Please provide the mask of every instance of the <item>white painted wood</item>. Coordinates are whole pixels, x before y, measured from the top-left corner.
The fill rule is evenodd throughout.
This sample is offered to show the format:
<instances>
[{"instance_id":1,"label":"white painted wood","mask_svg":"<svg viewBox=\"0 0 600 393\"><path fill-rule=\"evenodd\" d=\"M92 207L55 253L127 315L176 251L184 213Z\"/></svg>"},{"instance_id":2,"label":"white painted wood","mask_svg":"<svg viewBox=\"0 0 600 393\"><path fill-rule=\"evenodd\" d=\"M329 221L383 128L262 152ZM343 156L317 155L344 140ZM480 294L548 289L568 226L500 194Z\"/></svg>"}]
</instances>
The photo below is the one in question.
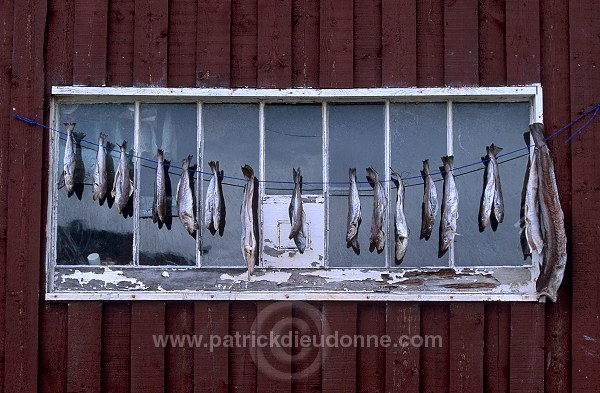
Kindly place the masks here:
<instances>
[{"instance_id":1,"label":"white painted wood","mask_svg":"<svg viewBox=\"0 0 600 393\"><path fill-rule=\"evenodd\" d=\"M389 241L389 239L394 239L394 236L388 236L392 230L390 226L390 211L394 211L395 207L391 210L391 205L395 203L391 195L391 182L388 181L383 184L388 200L385 215L384 223L387 236L386 242L388 246L385 255L385 266L390 268L392 259L395 261L395 241ZM385 146L384 169L385 179L391 179L391 172L390 168L391 164L391 141L390 108L390 101L386 99L384 109L384 117L385 137L384 135Z\"/></svg>"},{"instance_id":2,"label":"white painted wood","mask_svg":"<svg viewBox=\"0 0 600 393\"><path fill-rule=\"evenodd\" d=\"M329 183L329 119L328 104L325 102L322 103L322 127L323 149L323 183L324 207L324 235L323 266L328 267L328 253L327 248L329 244Z\"/></svg>"},{"instance_id":3,"label":"white painted wood","mask_svg":"<svg viewBox=\"0 0 600 393\"><path fill-rule=\"evenodd\" d=\"M46 291L51 292L54 288L53 276L57 257L56 244L56 234L57 230L56 217L58 198L57 176L59 159L59 135L48 129L49 137L49 162L48 166L49 170L48 205L46 229L46 269ZM50 104L50 110L49 123L50 127L57 129L57 125L59 120L58 106L52 96Z\"/></svg>"},{"instance_id":4,"label":"white painted wood","mask_svg":"<svg viewBox=\"0 0 600 393\"><path fill-rule=\"evenodd\" d=\"M141 116L140 109L141 105L139 101L136 101L134 107L134 156L132 160L134 165L134 179L135 189L133 195L134 197L133 210L134 208L133 217L134 230L133 235L133 253L132 258L134 267L139 265L139 255L140 235L139 220L140 214L139 209L140 203L141 165L139 157L140 153L141 128L140 126Z\"/></svg>"},{"instance_id":5,"label":"white painted wood","mask_svg":"<svg viewBox=\"0 0 600 393\"><path fill-rule=\"evenodd\" d=\"M453 153L453 137L454 133L453 128L453 104L452 100L448 100L447 105L447 155L452 157ZM455 264L455 245L454 240L450 245L448 254L449 266L454 268Z\"/></svg>"},{"instance_id":6,"label":"white painted wood","mask_svg":"<svg viewBox=\"0 0 600 393\"><path fill-rule=\"evenodd\" d=\"M265 135L266 131L265 116L265 104L262 100L259 104L259 175L259 179L265 179L265 175L266 171L265 166ZM258 183L258 192L259 226L259 241L260 243L258 248L259 256L259 266L264 266L263 250L265 242L264 241L264 209L262 205L262 202L265 195L265 191L266 183L262 181Z\"/></svg>"},{"instance_id":7,"label":"white painted wood","mask_svg":"<svg viewBox=\"0 0 600 393\"><path fill-rule=\"evenodd\" d=\"M195 183L196 207L196 217L199 227L196 234L196 266L202 266L202 243L204 226L201 219L203 216L203 207L204 201L203 197L204 193L204 182L202 173L197 173L197 177ZM197 149L196 151L197 167L200 172L204 172L203 160L204 152L204 135L203 112L203 103L198 101L197 106Z\"/></svg>"}]
</instances>

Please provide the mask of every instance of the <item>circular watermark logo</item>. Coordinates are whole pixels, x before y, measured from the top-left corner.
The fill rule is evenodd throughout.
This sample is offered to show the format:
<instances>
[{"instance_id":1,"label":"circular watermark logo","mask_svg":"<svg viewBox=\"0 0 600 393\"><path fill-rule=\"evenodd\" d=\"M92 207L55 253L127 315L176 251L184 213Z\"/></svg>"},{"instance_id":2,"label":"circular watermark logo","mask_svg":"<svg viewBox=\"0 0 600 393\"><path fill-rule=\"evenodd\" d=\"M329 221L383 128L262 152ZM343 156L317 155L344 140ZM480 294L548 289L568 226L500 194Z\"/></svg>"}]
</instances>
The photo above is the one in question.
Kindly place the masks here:
<instances>
[{"instance_id":1,"label":"circular watermark logo","mask_svg":"<svg viewBox=\"0 0 600 393\"><path fill-rule=\"evenodd\" d=\"M327 322L319 308L305 302L297 301L292 303L288 302L274 302L259 310L251 329L257 336L255 350L251 352L253 360L257 366L257 370L273 379L282 380L288 380L292 378L302 378L308 376L320 370L321 364L325 361L323 347L323 336L330 330Z\"/></svg>"}]
</instances>

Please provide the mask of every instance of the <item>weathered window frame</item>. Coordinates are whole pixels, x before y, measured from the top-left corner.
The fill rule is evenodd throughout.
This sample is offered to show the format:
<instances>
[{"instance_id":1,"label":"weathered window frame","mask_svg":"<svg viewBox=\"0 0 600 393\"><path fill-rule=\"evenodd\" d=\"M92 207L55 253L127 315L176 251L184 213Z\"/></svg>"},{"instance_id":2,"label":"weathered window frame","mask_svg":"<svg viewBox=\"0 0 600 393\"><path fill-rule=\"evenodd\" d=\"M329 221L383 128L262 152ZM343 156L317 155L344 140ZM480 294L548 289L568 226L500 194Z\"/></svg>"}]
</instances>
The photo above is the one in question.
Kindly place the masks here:
<instances>
[{"instance_id":1,"label":"weathered window frame","mask_svg":"<svg viewBox=\"0 0 600 393\"><path fill-rule=\"evenodd\" d=\"M46 300L62 301L74 300L353 300L468 301L538 301L535 284L539 272L537 261L525 266L457 267L451 262L449 267L435 268L389 268L389 255L386 259L386 268L371 268L265 269L257 268L250 284L245 279L245 269L233 267L228 268L143 266L56 266L55 238L56 234L55 204L57 192L56 187L49 187L48 194L46 265ZM264 178L264 104L269 103L322 103L325 150L327 146L327 103L340 102L385 102L386 146L390 146L390 103L413 102L447 102L450 109L453 102L530 102L530 122L543 122L541 84L525 86L495 87L432 88L302 89L212 89L190 88L78 87L56 86L52 88L50 127L57 127L59 104L66 102L89 103L112 103L135 102L136 114L135 128L138 134L140 103L197 103L200 110L203 103L258 103L260 108L261 162L258 177ZM56 184L56 174L58 137L50 131L50 156L49 185ZM389 178L390 152L386 148L385 177ZM452 132L452 110L447 110L448 133ZM327 184L324 188L325 210L327 214ZM139 240L134 232L134 255ZM198 128L202 124L199 109ZM264 196L264 182L259 195ZM328 181L325 169L324 182ZM452 154L451 144L447 153Z\"/></svg>"}]
</instances>

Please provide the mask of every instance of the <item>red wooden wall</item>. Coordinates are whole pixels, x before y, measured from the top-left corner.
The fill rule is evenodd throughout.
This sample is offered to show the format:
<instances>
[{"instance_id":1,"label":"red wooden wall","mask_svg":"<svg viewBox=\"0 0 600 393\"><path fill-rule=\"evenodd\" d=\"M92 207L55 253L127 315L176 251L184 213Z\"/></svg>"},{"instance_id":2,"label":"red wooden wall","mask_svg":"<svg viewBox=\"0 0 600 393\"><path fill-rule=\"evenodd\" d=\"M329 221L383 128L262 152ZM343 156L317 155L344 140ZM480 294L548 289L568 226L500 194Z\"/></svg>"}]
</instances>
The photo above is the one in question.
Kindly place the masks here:
<instances>
[{"instance_id":1,"label":"red wooden wall","mask_svg":"<svg viewBox=\"0 0 600 393\"><path fill-rule=\"evenodd\" d=\"M409 303L315 303L332 329L344 334L434 334L443 336L443 348L335 348L316 357L325 360L313 375L298 374L305 360L277 364L287 377L274 380L260 360L257 368L248 349L154 348L151 334L249 332L257 315L259 333L276 320L303 318L299 304L281 303L274 316L263 312L270 302L144 302L122 303L74 302L62 305L42 301L46 207L47 137L41 130L11 118L11 109L47 121L51 85L262 87L339 87L503 85L542 82L546 130L551 133L600 99L600 2L583 0L223 0L0 0L0 375L4 392L161 392L303 392L307 391L414 392L600 392L600 230L598 224L600 208L600 119L567 145L564 136L552 139L560 193L569 234L569 265L557 304Z\"/></svg>"}]
</instances>

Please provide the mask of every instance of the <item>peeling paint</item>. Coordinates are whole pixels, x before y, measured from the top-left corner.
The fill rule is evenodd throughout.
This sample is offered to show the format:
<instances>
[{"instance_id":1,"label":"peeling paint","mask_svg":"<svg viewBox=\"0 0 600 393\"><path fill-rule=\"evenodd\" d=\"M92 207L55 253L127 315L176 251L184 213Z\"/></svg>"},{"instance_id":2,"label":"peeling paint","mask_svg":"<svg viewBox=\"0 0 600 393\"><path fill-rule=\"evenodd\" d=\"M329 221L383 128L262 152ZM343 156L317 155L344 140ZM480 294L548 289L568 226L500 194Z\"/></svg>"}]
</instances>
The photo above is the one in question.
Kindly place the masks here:
<instances>
[{"instance_id":1,"label":"peeling paint","mask_svg":"<svg viewBox=\"0 0 600 393\"><path fill-rule=\"evenodd\" d=\"M287 282L290 278L292 274L287 272L275 271L267 272L263 274L256 274L251 277L251 281L268 281L278 283L282 283ZM248 277L246 272L245 272L235 276L232 276L226 273L221 275L220 279L224 281L232 281L235 283L239 283L248 282L247 277Z\"/></svg>"},{"instance_id":2,"label":"peeling paint","mask_svg":"<svg viewBox=\"0 0 600 393\"><path fill-rule=\"evenodd\" d=\"M62 283L65 283L69 279L78 281L80 286L84 286L94 280L102 282L105 284L112 284L116 286L122 283L128 283L133 285L127 285L127 289L132 290L144 290L148 289L144 283L134 278L124 276L123 271L117 270L113 270L104 268L102 273L90 272L83 272L79 270L75 270L72 274L66 274L62 276Z\"/></svg>"}]
</instances>

